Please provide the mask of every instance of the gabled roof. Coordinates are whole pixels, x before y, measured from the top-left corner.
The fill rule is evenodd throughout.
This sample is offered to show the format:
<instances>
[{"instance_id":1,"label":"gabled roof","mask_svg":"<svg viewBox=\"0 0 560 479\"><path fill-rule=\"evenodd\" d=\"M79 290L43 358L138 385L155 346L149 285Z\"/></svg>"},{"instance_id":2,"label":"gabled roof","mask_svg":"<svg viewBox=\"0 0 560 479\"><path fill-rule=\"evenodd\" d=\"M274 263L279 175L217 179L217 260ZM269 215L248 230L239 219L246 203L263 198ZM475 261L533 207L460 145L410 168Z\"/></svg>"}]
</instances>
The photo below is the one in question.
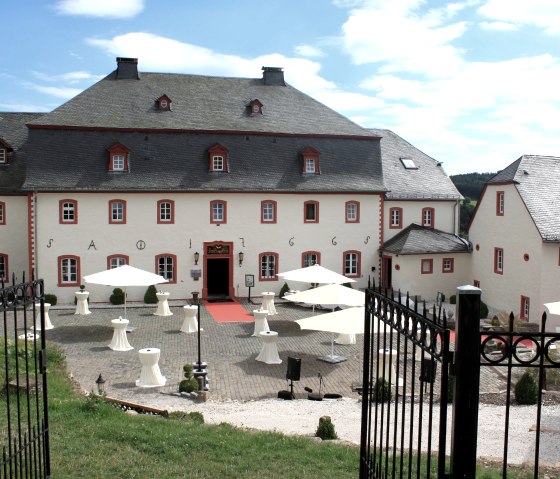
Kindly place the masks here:
<instances>
[{"instance_id":1,"label":"gabled roof","mask_svg":"<svg viewBox=\"0 0 560 479\"><path fill-rule=\"evenodd\" d=\"M524 155L489 180L487 184L504 183L510 182L514 184L527 208L543 240L543 241L560 242L560 157L533 155Z\"/></svg>"},{"instance_id":2,"label":"gabled roof","mask_svg":"<svg viewBox=\"0 0 560 479\"><path fill-rule=\"evenodd\" d=\"M24 159L24 146L27 139L28 133L27 123L43 115L42 113L20 113L0 112L0 139L11 148L8 164L0 164L0 192L5 193L10 193L17 192L21 186L25 178L26 165Z\"/></svg>"},{"instance_id":3,"label":"gabled roof","mask_svg":"<svg viewBox=\"0 0 560 479\"><path fill-rule=\"evenodd\" d=\"M389 190L386 194L386 199L448 199L455 200L463 198L451 180L447 175L439 162L420 151L405 140L390 130L382 129L369 129L373 134L381 137L381 151L385 186ZM403 165L401 158L407 158L413 160L417 169L406 169Z\"/></svg>"},{"instance_id":4,"label":"gabled roof","mask_svg":"<svg viewBox=\"0 0 560 479\"><path fill-rule=\"evenodd\" d=\"M456 235L439 230L427 228L413 223L389 240L385 242L380 250L386 253L390 253L402 255L421 254L456 253L470 252L470 246L468 242Z\"/></svg>"}]
</instances>

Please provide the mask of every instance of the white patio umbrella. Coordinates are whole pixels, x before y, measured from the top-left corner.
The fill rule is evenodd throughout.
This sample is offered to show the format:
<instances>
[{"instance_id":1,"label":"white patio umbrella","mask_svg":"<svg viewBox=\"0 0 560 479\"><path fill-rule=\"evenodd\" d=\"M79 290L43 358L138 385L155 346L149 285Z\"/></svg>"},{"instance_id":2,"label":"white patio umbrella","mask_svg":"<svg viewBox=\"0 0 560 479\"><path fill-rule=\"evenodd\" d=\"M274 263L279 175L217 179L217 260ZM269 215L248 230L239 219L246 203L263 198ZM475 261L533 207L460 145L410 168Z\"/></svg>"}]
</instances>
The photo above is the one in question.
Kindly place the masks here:
<instances>
[{"instance_id":1,"label":"white patio umbrella","mask_svg":"<svg viewBox=\"0 0 560 479\"><path fill-rule=\"evenodd\" d=\"M355 282L355 280L346 277L340 274L323 267L317 264L310 266L278 274L277 276L283 279L300 282L311 283L331 284L332 283L338 284Z\"/></svg>"},{"instance_id":2,"label":"white patio umbrella","mask_svg":"<svg viewBox=\"0 0 560 479\"><path fill-rule=\"evenodd\" d=\"M560 315L560 302L555 302L551 303L545 303L544 305L547 310L549 314L558 315Z\"/></svg>"},{"instance_id":3,"label":"white patio umbrella","mask_svg":"<svg viewBox=\"0 0 560 479\"><path fill-rule=\"evenodd\" d=\"M167 282L169 281L162 276L143 270L128 265L124 265L119 267L88 275L83 277L86 283L97 284L124 288L124 314L126 319L126 297L127 287L136 286L148 286Z\"/></svg>"},{"instance_id":4,"label":"white patio umbrella","mask_svg":"<svg viewBox=\"0 0 560 479\"><path fill-rule=\"evenodd\" d=\"M316 304L327 305L331 307L342 306L363 306L365 303L365 293L339 284L328 284L326 285L299 292L286 296L285 299L294 302L301 302L314 305Z\"/></svg>"}]
</instances>

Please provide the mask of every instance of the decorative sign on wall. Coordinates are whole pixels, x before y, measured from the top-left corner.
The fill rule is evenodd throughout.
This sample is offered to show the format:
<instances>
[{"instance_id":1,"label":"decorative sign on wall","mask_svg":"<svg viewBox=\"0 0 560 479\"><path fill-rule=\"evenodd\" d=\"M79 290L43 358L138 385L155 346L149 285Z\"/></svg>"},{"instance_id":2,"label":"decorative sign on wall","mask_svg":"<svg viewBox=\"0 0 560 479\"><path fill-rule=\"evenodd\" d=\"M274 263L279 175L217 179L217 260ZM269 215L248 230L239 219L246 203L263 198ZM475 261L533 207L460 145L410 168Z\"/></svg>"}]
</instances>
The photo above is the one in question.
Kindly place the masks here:
<instances>
[{"instance_id":1,"label":"decorative sign on wall","mask_svg":"<svg viewBox=\"0 0 560 479\"><path fill-rule=\"evenodd\" d=\"M88 250L92 248L93 247L95 251L97 249L95 244L93 239L92 241L91 239L91 241L88 247Z\"/></svg>"},{"instance_id":2,"label":"decorative sign on wall","mask_svg":"<svg viewBox=\"0 0 560 479\"><path fill-rule=\"evenodd\" d=\"M291 237L289 240L289 244L290 246L294 246L294 237Z\"/></svg>"},{"instance_id":3,"label":"decorative sign on wall","mask_svg":"<svg viewBox=\"0 0 560 479\"><path fill-rule=\"evenodd\" d=\"M338 243L336 241L336 236L334 236L331 241L333 245L337 245Z\"/></svg>"},{"instance_id":4,"label":"decorative sign on wall","mask_svg":"<svg viewBox=\"0 0 560 479\"><path fill-rule=\"evenodd\" d=\"M366 238L366 241L365 239L364 244L368 244L368 242L370 238L369 234Z\"/></svg>"},{"instance_id":5,"label":"decorative sign on wall","mask_svg":"<svg viewBox=\"0 0 560 479\"><path fill-rule=\"evenodd\" d=\"M207 254L209 255L228 254L230 253L230 249L229 245L221 245L217 244L219 245L209 245L207 248Z\"/></svg>"},{"instance_id":6,"label":"decorative sign on wall","mask_svg":"<svg viewBox=\"0 0 560 479\"><path fill-rule=\"evenodd\" d=\"M145 249L146 245L145 241L141 240L138 240L136 244L137 249L141 250Z\"/></svg>"},{"instance_id":7,"label":"decorative sign on wall","mask_svg":"<svg viewBox=\"0 0 560 479\"><path fill-rule=\"evenodd\" d=\"M254 275L250 274L246 274L245 277L245 286L248 287L254 287Z\"/></svg>"},{"instance_id":8,"label":"decorative sign on wall","mask_svg":"<svg viewBox=\"0 0 560 479\"><path fill-rule=\"evenodd\" d=\"M242 247L245 247L244 238L242 237L238 238L240 239L242 243Z\"/></svg>"},{"instance_id":9,"label":"decorative sign on wall","mask_svg":"<svg viewBox=\"0 0 560 479\"><path fill-rule=\"evenodd\" d=\"M55 241L53 239L49 239L49 241L46 246L48 247L46 248L49 248L53 245L51 244Z\"/></svg>"}]
</instances>

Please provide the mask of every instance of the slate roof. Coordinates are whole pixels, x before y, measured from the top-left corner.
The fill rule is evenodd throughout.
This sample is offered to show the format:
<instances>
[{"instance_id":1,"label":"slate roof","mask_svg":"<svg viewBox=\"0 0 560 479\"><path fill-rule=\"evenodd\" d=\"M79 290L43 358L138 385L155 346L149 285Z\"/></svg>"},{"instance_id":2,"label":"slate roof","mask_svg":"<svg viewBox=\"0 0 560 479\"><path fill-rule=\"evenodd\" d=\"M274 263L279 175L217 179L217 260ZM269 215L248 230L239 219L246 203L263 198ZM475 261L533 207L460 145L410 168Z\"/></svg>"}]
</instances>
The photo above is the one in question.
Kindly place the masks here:
<instances>
[{"instance_id":1,"label":"slate roof","mask_svg":"<svg viewBox=\"0 0 560 479\"><path fill-rule=\"evenodd\" d=\"M381 248L383 252L402 255L423 254L454 253L465 253L470 251L470 246L467 240L465 240L456 235L439 230L427 228L413 223L389 240L385 242Z\"/></svg>"},{"instance_id":2,"label":"slate roof","mask_svg":"<svg viewBox=\"0 0 560 479\"><path fill-rule=\"evenodd\" d=\"M533 155L524 155L489 180L489 184L497 183L512 182L518 191L530 214L540 234L544 241L560 242L560 157Z\"/></svg>"},{"instance_id":3,"label":"slate roof","mask_svg":"<svg viewBox=\"0 0 560 479\"><path fill-rule=\"evenodd\" d=\"M5 193L15 193L19 192L25 178L26 166L24 158L25 144L27 138L28 130L25 124L41 116L43 113L22 113L0 112L0 139L7 143L12 150L8 154L8 164L0 164L0 192Z\"/></svg>"},{"instance_id":4,"label":"slate roof","mask_svg":"<svg viewBox=\"0 0 560 479\"><path fill-rule=\"evenodd\" d=\"M373 134L381 137L381 149L384 179L384 183L388 191L386 195L386 199L446 199L457 200L463 198L451 180L447 175L439 162L424 153L390 130L384 129L369 129ZM418 169L405 169L400 158L409 158L413 160Z\"/></svg>"}]
</instances>

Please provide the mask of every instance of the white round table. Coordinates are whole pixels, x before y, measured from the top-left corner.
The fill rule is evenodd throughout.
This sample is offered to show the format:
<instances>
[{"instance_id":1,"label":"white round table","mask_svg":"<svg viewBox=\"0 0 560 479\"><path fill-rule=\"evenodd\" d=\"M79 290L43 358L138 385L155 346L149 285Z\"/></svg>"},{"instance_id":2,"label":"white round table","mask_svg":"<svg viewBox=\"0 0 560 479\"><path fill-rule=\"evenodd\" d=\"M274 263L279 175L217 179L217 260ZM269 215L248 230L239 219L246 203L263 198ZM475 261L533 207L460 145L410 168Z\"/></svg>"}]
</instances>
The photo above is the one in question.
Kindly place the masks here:
<instances>
[{"instance_id":1,"label":"white round table","mask_svg":"<svg viewBox=\"0 0 560 479\"><path fill-rule=\"evenodd\" d=\"M342 333L338 335L338 336L335 340L336 344L347 345L351 345L356 344L356 335L354 334L348 334Z\"/></svg>"},{"instance_id":2,"label":"white round table","mask_svg":"<svg viewBox=\"0 0 560 479\"><path fill-rule=\"evenodd\" d=\"M163 316L169 316L173 314L170 310L168 303L168 298L171 293L165 292L157 292L156 296L158 300L158 304L157 309L154 315Z\"/></svg>"},{"instance_id":3,"label":"white round table","mask_svg":"<svg viewBox=\"0 0 560 479\"><path fill-rule=\"evenodd\" d=\"M133 349L135 349L129 344L125 330L130 321L120 317L111 321L114 331L112 340L109 346L112 350L117 351L127 351Z\"/></svg>"},{"instance_id":4,"label":"white round table","mask_svg":"<svg viewBox=\"0 0 560 479\"><path fill-rule=\"evenodd\" d=\"M198 307L194 305L187 305L183 307L184 315L184 320L180 331L186 333L198 332L198 318L197 320ZM201 331L203 330L201 327Z\"/></svg>"},{"instance_id":5,"label":"white round table","mask_svg":"<svg viewBox=\"0 0 560 479\"><path fill-rule=\"evenodd\" d=\"M35 324L29 329L37 331L41 329L40 320L40 303L35 303ZM51 304L49 303L44 303L45 321L45 330L49 330L54 328L53 324L51 323L49 315L49 311Z\"/></svg>"},{"instance_id":6,"label":"white round table","mask_svg":"<svg viewBox=\"0 0 560 479\"><path fill-rule=\"evenodd\" d=\"M254 310L253 313L255 320L254 332L253 332L252 336L258 336L262 332L270 331L270 329L267 320L268 311L264 309L260 309L258 310Z\"/></svg>"},{"instance_id":7,"label":"white round table","mask_svg":"<svg viewBox=\"0 0 560 479\"><path fill-rule=\"evenodd\" d=\"M259 333L259 336L263 342L262 348L255 360L268 364L280 364L283 362L279 357L277 346L278 333L274 331L264 331Z\"/></svg>"},{"instance_id":8,"label":"white round table","mask_svg":"<svg viewBox=\"0 0 560 479\"><path fill-rule=\"evenodd\" d=\"M166 382L166 378L161 373L158 363L160 355L160 349L156 348L145 348L138 351L139 359L142 366L141 369L140 378L136 382L136 386L141 387L153 387L164 386Z\"/></svg>"},{"instance_id":9,"label":"white round table","mask_svg":"<svg viewBox=\"0 0 560 479\"><path fill-rule=\"evenodd\" d=\"M77 301L76 306L75 315L87 315L91 314L91 313L88 307L88 302L89 292L85 291L79 291L74 293Z\"/></svg>"},{"instance_id":10,"label":"white round table","mask_svg":"<svg viewBox=\"0 0 560 479\"><path fill-rule=\"evenodd\" d=\"M397 386L396 367L396 363L398 359L398 354L397 350L391 349L380 349L378 358L379 362L379 369L378 378L383 379L388 382L390 381L393 386Z\"/></svg>"},{"instance_id":11,"label":"white round table","mask_svg":"<svg viewBox=\"0 0 560 479\"><path fill-rule=\"evenodd\" d=\"M275 307L274 303L274 299L275 293L273 292L263 292L261 293L262 297L262 309L264 309L268 311L269 316L278 314Z\"/></svg>"},{"instance_id":12,"label":"white round table","mask_svg":"<svg viewBox=\"0 0 560 479\"><path fill-rule=\"evenodd\" d=\"M29 341L33 341L38 340L40 339L40 335L38 333L34 333L28 332L29 333L22 334L18 336L19 339Z\"/></svg>"}]
</instances>

